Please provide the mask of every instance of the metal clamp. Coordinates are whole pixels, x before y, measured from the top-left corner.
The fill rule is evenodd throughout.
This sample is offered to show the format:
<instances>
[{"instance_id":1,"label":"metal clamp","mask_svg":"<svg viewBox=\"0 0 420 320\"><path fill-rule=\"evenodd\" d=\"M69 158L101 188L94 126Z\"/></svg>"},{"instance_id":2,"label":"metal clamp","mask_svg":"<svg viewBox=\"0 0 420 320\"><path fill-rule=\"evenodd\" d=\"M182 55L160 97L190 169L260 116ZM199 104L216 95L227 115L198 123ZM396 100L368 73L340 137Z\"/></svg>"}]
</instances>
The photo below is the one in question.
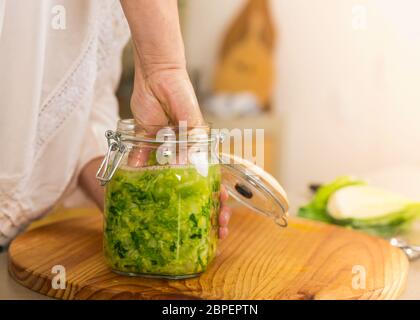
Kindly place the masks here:
<instances>
[{"instance_id":1,"label":"metal clamp","mask_svg":"<svg viewBox=\"0 0 420 320\"><path fill-rule=\"evenodd\" d=\"M124 155L127 150L126 146L121 140L121 135L118 133L111 130L107 130L105 134L108 144L108 150L96 174L96 178L100 181L101 185L103 186L110 181L115 172L122 160Z\"/></svg>"}]
</instances>

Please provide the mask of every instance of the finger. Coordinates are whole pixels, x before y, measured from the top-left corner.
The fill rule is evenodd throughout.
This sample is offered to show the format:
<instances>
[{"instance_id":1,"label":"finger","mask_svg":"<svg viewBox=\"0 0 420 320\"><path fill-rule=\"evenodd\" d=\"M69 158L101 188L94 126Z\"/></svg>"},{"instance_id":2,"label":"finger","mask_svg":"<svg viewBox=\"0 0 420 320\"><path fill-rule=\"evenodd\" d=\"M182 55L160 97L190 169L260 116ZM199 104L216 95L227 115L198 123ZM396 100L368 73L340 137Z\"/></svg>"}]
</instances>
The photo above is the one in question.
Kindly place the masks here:
<instances>
[{"instance_id":1,"label":"finger","mask_svg":"<svg viewBox=\"0 0 420 320\"><path fill-rule=\"evenodd\" d=\"M219 219L219 225L222 227L227 227L231 216L231 211L230 207L226 206L227 205L222 205L220 210Z\"/></svg>"},{"instance_id":2,"label":"finger","mask_svg":"<svg viewBox=\"0 0 420 320\"><path fill-rule=\"evenodd\" d=\"M228 200L229 196L229 194L225 186L222 183L220 190L220 198L221 202L224 202Z\"/></svg>"},{"instance_id":3,"label":"finger","mask_svg":"<svg viewBox=\"0 0 420 320\"><path fill-rule=\"evenodd\" d=\"M149 148L142 146L144 147L135 147L129 151L127 162L128 162L128 166L133 167L141 167L146 166L149 162L149 158L153 155L151 148Z\"/></svg>"},{"instance_id":4,"label":"finger","mask_svg":"<svg viewBox=\"0 0 420 320\"><path fill-rule=\"evenodd\" d=\"M220 227L222 228L219 228L219 239L223 240L224 239L227 237L229 232L228 233L228 228L224 227Z\"/></svg>"}]
</instances>

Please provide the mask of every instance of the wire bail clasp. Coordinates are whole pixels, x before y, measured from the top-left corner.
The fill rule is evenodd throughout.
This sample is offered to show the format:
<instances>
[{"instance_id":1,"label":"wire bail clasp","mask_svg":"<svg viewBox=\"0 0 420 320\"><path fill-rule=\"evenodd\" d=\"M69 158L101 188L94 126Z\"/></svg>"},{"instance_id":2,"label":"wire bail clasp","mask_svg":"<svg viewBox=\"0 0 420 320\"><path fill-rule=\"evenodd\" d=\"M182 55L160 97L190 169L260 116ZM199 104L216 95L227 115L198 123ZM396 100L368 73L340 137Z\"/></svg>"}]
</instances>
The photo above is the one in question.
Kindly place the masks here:
<instances>
[{"instance_id":1,"label":"wire bail clasp","mask_svg":"<svg viewBox=\"0 0 420 320\"><path fill-rule=\"evenodd\" d=\"M120 133L115 132L111 130L107 130L105 133L105 137L107 138L108 146L108 150L96 174L96 178L100 181L101 185L103 186L110 181L115 172L119 165L127 149L126 145L121 141L121 137Z\"/></svg>"}]
</instances>

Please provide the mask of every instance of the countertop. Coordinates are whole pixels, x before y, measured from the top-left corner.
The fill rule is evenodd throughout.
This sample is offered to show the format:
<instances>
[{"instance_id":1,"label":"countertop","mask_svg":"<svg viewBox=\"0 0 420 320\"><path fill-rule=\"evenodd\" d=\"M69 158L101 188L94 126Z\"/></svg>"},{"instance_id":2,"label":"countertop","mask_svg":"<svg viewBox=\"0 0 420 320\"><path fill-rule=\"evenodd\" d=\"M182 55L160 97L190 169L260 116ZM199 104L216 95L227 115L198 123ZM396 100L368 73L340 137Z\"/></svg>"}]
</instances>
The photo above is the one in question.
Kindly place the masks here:
<instances>
[{"instance_id":1,"label":"countertop","mask_svg":"<svg viewBox=\"0 0 420 320\"><path fill-rule=\"evenodd\" d=\"M8 264L7 257L7 252L2 252L4 253L0 253L0 300L11 299L25 300L28 299L34 300L51 299L47 297L38 293L32 291L22 286L17 283L9 276L7 264Z\"/></svg>"}]
</instances>

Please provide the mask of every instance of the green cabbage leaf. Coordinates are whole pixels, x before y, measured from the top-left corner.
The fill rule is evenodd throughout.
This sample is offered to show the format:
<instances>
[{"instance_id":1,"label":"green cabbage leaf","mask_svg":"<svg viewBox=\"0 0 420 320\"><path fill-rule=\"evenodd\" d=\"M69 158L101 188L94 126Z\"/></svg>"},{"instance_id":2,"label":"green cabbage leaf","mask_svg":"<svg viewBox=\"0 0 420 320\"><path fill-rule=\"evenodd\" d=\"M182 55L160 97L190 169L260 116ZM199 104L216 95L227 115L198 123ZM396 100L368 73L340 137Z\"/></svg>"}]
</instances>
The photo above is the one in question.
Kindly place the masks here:
<instances>
[{"instance_id":1,"label":"green cabbage leaf","mask_svg":"<svg viewBox=\"0 0 420 320\"><path fill-rule=\"evenodd\" d=\"M354 178L345 176L339 178L332 182L322 186L316 192L312 200L306 205L299 208L298 216L305 218L326 222L366 232L370 234L387 238L404 233L409 230L413 221L420 217L420 203L418 203L386 191L368 186L365 182Z\"/></svg>"}]
</instances>

